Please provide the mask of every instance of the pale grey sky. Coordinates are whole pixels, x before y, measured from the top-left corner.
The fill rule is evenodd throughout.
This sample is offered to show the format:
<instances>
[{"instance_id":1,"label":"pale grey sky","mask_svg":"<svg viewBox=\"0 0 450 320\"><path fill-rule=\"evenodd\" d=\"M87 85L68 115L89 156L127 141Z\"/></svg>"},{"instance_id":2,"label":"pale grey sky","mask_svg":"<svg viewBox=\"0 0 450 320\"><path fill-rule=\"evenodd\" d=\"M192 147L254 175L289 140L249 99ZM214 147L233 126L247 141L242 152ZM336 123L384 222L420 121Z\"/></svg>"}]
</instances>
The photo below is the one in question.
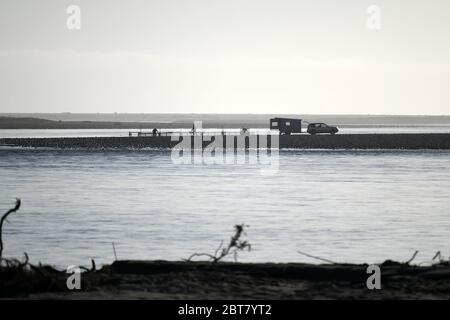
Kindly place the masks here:
<instances>
[{"instance_id":1,"label":"pale grey sky","mask_svg":"<svg viewBox=\"0 0 450 320\"><path fill-rule=\"evenodd\" d=\"M450 0L381 0L377 1L355 0L329 1L275 0L40 0L0 0L0 112L118 112L249 113L417 114L450 114ZM69 5L78 5L81 10L81 30L69 30L66 25L69 15L65 12ZM367 27L367 7L374 4L381 9L381 30L372 30Z\"/></svg>"}]
</instances>

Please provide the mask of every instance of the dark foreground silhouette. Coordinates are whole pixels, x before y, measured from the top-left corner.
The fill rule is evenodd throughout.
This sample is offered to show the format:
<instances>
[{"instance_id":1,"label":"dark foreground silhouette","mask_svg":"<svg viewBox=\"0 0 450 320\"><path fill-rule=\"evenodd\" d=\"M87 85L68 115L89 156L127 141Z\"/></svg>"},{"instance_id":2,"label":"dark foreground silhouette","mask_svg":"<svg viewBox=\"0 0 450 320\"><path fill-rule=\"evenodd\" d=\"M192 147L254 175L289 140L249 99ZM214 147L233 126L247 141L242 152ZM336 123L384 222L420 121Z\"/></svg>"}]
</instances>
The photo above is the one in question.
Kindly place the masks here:
<instances>
[{"instance_id":1,"label":"dark foreground silhouette","mask_svg":"<svg viewBox=\"0 0 450 320\"><path fill-rule=\"evenodd\" d=\"M341 264L311 265L313 264L235 263L222 262L218 263L182 261L178 262L160 261L116 261L110 265L103 266L100 270L95 270L95 265L81 273L81 290L68 290L66 283L70 274L47 266L35 266L17 261L0 269L0 296L4 298L61 299L325 299L450 299L450 266L448 262L425 267L413 266L406 263L387 261L380 265L381 271L381 290L368 290L366 283L368 278L367 265Z\"/></svg>"}]
</instances>

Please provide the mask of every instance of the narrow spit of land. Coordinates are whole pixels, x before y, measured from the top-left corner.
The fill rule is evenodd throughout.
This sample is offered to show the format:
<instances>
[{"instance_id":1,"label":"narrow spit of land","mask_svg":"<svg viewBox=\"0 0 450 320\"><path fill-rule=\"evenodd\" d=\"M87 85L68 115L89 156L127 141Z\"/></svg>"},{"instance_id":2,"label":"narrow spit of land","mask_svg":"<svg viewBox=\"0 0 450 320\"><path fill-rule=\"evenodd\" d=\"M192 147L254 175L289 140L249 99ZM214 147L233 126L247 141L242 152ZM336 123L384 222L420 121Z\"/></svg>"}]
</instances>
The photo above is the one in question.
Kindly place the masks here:
<instances>
[{"instance_id":1,"label":"narrow spit of land","mask_svg":"<svg viewBox=\"0 0 450 320\"><path fill-rule=\"evenodd\" d=\"M421 149L446 150L450 149L450 133L437 133L433 134L352 134L318 135L311 136L306 134L286 136L277 136L279 139L279 147L282 149L397 149L414 150ZM179 136L174 139L170 136L147 136L143 137L96 137L62 138L0 138L0 146L8 146L34 148L81 149L112 149L171 148L178 144ZM235 136L226 135L219 138L224 147L232 145L238 146ZM204 147L216 139L216 137L209 141L204 141ZM194 145L193 136L184 138L191 138L191 144ZM246 147L250 146L248 138L246 140ZM228 141L228 139L234 139L231 145Z\"/></svg>"}]
</instances>

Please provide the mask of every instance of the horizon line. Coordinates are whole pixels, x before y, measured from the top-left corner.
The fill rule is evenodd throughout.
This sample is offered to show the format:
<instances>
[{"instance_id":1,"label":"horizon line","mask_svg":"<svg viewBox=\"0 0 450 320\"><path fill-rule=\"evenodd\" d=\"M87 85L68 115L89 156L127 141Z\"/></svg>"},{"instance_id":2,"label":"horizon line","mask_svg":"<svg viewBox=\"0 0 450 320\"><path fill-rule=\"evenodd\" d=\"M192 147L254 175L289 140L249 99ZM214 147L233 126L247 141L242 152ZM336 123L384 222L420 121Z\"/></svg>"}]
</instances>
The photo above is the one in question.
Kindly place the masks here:
<instances>
[{"instance_id":1,"label":"horizon line","mask_svg":"<svg viewBox=\"0 0 450 320\"><path fill-rule=\"evenodd\" d=\"M71 114L75 115L79 114L94 115L137 115L141 114L156 115L297 115L328 116L374 116L378 117L382 116L389 117L450 117L450 114L378 114L374 113L369 114L359 113L292 113L219 113L185 112L0 112L0 115L11 115L44 114Z\"/></svg>"}]
</instances>

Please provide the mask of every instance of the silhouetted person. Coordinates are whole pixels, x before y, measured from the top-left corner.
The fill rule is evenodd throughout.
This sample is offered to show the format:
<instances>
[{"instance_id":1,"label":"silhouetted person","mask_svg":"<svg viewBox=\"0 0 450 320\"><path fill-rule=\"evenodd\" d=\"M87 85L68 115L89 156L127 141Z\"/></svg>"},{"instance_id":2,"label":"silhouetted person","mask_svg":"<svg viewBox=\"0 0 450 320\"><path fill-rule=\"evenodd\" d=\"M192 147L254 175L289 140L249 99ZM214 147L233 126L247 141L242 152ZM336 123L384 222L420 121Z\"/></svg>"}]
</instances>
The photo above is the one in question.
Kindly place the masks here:
<instances>
[{"instance_id":1,"label":"silhouetted person","mask_svg":"<svg viewBox=\"0 0 450 320\"><path fill-rule=\"evenodd\" d=\"M158 131L155 127L152 131L153 136L156 136L158 133Z\"/></svg>"}]
</instances>

